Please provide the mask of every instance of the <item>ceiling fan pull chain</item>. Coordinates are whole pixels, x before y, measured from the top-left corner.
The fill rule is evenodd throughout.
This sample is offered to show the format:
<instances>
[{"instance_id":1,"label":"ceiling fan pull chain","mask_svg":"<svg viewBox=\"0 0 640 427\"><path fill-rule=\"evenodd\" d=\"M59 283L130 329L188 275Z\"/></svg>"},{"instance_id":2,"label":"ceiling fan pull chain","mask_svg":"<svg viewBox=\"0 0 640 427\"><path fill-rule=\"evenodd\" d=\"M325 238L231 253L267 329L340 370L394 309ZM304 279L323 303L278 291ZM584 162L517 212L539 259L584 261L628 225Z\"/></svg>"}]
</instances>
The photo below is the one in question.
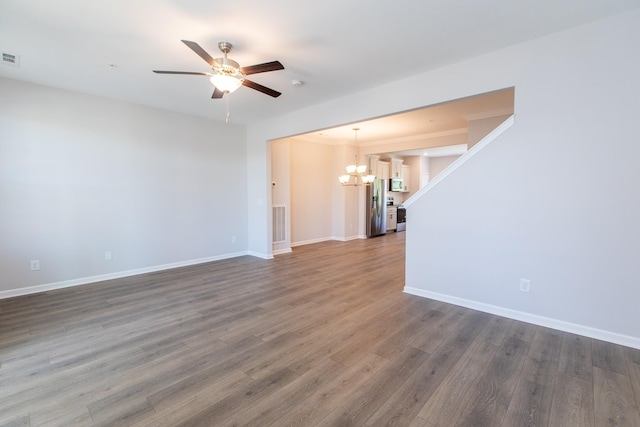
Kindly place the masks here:
<instances>
[{"instance_id":1,"label":"ceiling fan pull chain","mask_svg":"<svg viewBox=\"0 0 640 427\"><path fill-rule=\"evenodd\" d=\"M230 95L231 94L227 93L226 100L227 112L226 116L225 123L228 123L230 118L230 110L229 106L230 102Z\"/></svg>"}]
</instances>

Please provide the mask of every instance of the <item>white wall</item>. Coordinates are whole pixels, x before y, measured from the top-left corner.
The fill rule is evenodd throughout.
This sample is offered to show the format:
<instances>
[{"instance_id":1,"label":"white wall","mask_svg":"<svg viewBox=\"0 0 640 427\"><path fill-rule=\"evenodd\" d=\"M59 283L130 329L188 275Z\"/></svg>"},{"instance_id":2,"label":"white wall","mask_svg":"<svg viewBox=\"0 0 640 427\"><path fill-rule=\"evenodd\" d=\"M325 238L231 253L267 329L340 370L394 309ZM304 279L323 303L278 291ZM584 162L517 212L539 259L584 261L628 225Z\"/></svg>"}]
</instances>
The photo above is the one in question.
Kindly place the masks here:
<instances>
[{"instance_id":1,"label":"white wall","mask_svg":"<svg viewBox=\"0 0 640 427\"><path fill-rule=\"evenodd\" d=\"M299 140L294 137L271 141L271 172L272 180L277 182L277 186L271 190L272 204L286 204L291 214L289 231L290 241L273 244L273 252L287 252L294 246L332 239L345 240L358 237L359 219L363 215L358 212L360 194L357 188L343 187L338 183L338 176L344 173L345 165L354 162L355 149L347 145L332 145L320 144Z\"/></svg>"},{"instance_id":2,"label":"white wall","mask_svg":"<svg viewBox=\"0 0 640 427\"><path fill-rule=\"evenodd\" d=\"M328 145L292 140L291 145L291 200L292 204L291 217L291 225L292 245L330 239L332 234L332 188L336 185L337 177L332 174L332 147Z\"/></svg>"},{"instance_id":3,"label":"white wall","mask_svg":"<svg viewBox=\"0 0 640 427\"><path fill-rule=\"evenodd\" d=\"M471 148L494 129L508 118L512 114L507 114L505 115L501 115L468 120L468 126L467 149Z\"/></svg>"},{"instance_id":4,"label":"white wall","mask_svg":"<svg viewBox=\"0 0 640 427\"><path fill-rule=\"evenodd\" d=\"M407 193L402 193L403 197L403 200L406 200L420 189L420 177L422 170L422 165L421 156L411 156L403 158L403 164L404 164L410 167L410 174L408 186L410 191Z\"/></svg>"},{"instance_id":5,"label":"white wall","mask_svg":"<svg viewBox=\"0 0 640 427\"><path fill-rule=\"evenodd\" d=\"M513 128L409 208L409 216L421 220L408 225L406 286L413 292L633 346L640 347L640 315L638 311L640 269L637 261L640 254L640 200L636 186L640 179L640 170L637 165L640 157L635 120L638 108L640 62L636 56L627 54L640 40L638 12L533 42L508 52L516 63L522 64L516 82L516 123ZM531 279L531 293L521 293L517 287L520 278ZM464 266L452 261L456 257L466 259Z\"/></svg>"},{"instance_id":6,"label":"white wall","mask_svg":"<svg viewBox=\"0 0 640 427\"><path fill-rule=\"evenodd\" d=\"M249 200L252 204L268 196L264 177L268 162L264 148L270 139L324 128L514 86L516 123L496 144L483 151L412 207L408 213L406 287L423 292L449 296L557 321L630 339L640 339L640 316L636 307L640 298L638 256L640 252L640 206L636 184L640 179L637 163L640 154L635 123L638 105L640 65L634 52L640 39L640 11L635 11L479 57L284 116L248 127L248 155L259 167L250 169ZM257 252L269 252L264 215L257 211L251 215L250 248ZM517 292L518 279L523 277L533 280L530 294ZM462 268L459 259L468 260Z\"/></svg>"},{"instance_id":7,"label":"white wall","mask_svg":"<svg viewBox=\"0 0 640 427\"><path fill-rule=\"evenodd\" d=\"M327 165L332 172L329 179L332 187L333 198L334 202L332 208L332 239L346 241L364 236L364 194L362 187L348 187L342 186L339 182L338 177L345 174L345 167L355 162L356 147L349 145L338 145L332 147L333 157L333 162L331 166ZM363 164L365 161L363 156L359 154L359 164Z\"/></svg>"},{"instance_id":8,"label":"white wall","mask_svg":"<svg viewBox=\"0 0 640 427\"><path fill-rule=\"evenodd\" d=\"M430 180L432 180L438 176L441 172L449 166L456 160L461 156L455 154L454 156L428 157L429 166Z\"/></svg>"},{"instance_id":9,"label":"white wall","mask_svg":"<svg viewBox=\"0 0 640 427\"><path fill-rule=\"evenodd\" d=\"M0 291L4 296L23 292L29 288L52 284L72 284L88 277L100 277L246 252L248 243L247 220L245 130L240 127L66 91L0 78L0 132ZM41 270L29 271L29 260L39 259ZM105 251L112 251L113 260L105 261Z\"/></svg>"},{"instance_id":10,"label":"white wall","mask_svg":"<svg viewBox=\"0 0 640 427\"><path fill-rule=\"evenodd\" d=\"M271 189L272 205L284 205L286 214L285 217L285 242L273 242L273 249L274 253L283 253L290 252L291 248L291 182L291 145L292 141L289 139L271 141L271 177L272 185Z\"/></svg>"}]
</instances>

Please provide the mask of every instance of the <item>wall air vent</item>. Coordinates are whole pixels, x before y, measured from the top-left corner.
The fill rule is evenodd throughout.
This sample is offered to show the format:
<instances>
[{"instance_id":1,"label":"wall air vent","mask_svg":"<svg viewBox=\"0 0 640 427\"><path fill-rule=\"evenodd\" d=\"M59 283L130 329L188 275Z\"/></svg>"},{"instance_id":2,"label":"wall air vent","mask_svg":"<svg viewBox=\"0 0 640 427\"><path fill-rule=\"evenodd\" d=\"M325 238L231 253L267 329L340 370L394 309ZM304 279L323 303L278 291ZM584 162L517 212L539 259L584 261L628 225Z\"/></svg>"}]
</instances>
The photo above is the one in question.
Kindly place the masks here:
<instances>
[{"instance_id":1,"label":"wall air vent","mask_svg":"<svg viewBox=\"0 0 640 427\"><path fill-rule=\"evenodd\" d=\"M20 61L20 57L17 55L15 55L3 52L2 55L2 64L17 67L19 67Z\"/></svg>"},{"instance_id":2,"label":"wall air vent","mask_svg":"<svg viewBox=\"0 0 640 427\"><path fill-rule=\"evenodd\" d=\"M272 210L272 219L273 223L272 232L273 233L272 240L273 243L277 243L286 242L286 205L273 205Z\"/></svg>"}]
</instances>

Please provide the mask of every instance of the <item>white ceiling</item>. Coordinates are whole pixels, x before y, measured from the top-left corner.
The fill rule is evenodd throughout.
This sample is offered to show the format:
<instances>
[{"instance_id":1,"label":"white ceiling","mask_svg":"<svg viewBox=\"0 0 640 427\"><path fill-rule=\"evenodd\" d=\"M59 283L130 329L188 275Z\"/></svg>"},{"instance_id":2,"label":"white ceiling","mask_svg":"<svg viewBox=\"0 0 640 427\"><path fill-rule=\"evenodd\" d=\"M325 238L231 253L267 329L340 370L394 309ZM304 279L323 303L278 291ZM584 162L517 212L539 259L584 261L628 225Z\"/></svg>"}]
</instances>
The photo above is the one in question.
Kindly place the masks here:
<instances>
[{"instance_id":1,"label":"white ceiling","mask_svg":"<svg viewBox=\"0 0 640 427\"><path fill-rule=\"evenodd\" d=\"M0 51L20 56L20 67L0 66L0 76L201 116L223 121L226 113L225 100L211 100L212 86L204 76L154 75L152 69L196 71L209 71L205 62L183 44L180 39L196 41L214 57L220 57L216 44L222 40L234 43L235 49L229 56L244 66L275 60L282 62L286 69L252 76L252 80L284 93L277 99L243 87L230 96L231 121L240 125L266 119L413 75L486 52L639 7L639 0L413 0L325 0L321 1L279 0L214 1L207 0L115 0L96 2L82 0L1 0L0 5ZM293 78L305 82L300 88L290 85Z\"/></svg>"},{"instance_id":2,"label":"white ceiling","mask_svg":"<svg viewBox=\"0 0 640 427\"><path fill-rule=\"evenodd\" d=\"M355 133L354 128L358 128L357 143L362 146L371 145L400 143L410 139L439 135L457 133L465 133L470 120L514 113L514 88L507 88L501 90L469 97L415 110L359 122L296 136L295 138L307 142L322 143L334 145L347 143L355 145ZM404 155L416 155L415 153L409 154Z\"/></svg>"}]
</instances>

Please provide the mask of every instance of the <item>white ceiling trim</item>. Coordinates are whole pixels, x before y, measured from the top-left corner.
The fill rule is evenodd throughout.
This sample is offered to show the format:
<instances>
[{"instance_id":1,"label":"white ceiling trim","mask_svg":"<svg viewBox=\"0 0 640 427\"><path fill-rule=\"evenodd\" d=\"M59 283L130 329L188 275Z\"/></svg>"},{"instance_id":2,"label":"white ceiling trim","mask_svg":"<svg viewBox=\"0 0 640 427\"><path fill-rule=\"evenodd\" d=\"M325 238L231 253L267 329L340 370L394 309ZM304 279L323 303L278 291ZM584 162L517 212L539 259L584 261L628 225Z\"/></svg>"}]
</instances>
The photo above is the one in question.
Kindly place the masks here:
<instances>
[{"instance_id":1,"label":"white ceiling trim","mask_svg":"<svg viewBox=\"0 0 640 427\"><path fill-rule=\"evenodd\" d=\"M359 144L365 147L369 146L373 146L385 144L395 144L425 140L444 137L455 135L466 134L468 133L468 127L453 129L449 130L431 133L413 135L381 140L371 141Z\"/></svg>"},{"instance_id":2,"label":"white ceiling trim","mask_svg":"<svg viewBox=\"0 0 640 427\"><path fill-rule=\"evenodd\" d=\"M509 115L513 114L513 108L508 108L503 108L490 111L475 113L473 114L463 115L463 118L468 121L479 120L495 117Z\"/></svg>"}]
</instances>

